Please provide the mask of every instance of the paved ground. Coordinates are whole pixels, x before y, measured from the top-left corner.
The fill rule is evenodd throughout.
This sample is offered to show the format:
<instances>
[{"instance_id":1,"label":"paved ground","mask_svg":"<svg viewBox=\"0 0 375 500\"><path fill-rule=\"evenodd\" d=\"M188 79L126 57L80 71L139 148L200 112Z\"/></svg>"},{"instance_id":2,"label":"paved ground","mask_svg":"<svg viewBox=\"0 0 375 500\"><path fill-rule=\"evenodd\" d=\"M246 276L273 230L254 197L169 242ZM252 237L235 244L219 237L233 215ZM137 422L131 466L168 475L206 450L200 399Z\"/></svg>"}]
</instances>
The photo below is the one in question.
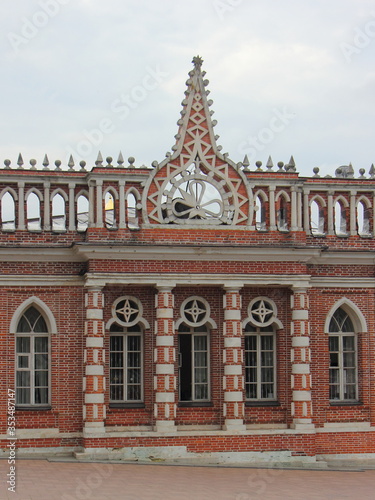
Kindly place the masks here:
<instances>
[{"instance_id":1,"label":"paved ground","mask_svg":"<svg viewBox=\"0 0 375 500\"><path fill-rule=\"evenodd\" d=\"M115 500L119 499L130 500L266 500L314 500L338 500L351 499L360 500L375 499L375 470L300 470L257 469L240 467L207 467L98 463L54 462L39 460L16 460L16 493L7 490L7 476L10 472L10 466L6 460L0 460L0 500L31 500Z\"/></svg>"}]
</instances>

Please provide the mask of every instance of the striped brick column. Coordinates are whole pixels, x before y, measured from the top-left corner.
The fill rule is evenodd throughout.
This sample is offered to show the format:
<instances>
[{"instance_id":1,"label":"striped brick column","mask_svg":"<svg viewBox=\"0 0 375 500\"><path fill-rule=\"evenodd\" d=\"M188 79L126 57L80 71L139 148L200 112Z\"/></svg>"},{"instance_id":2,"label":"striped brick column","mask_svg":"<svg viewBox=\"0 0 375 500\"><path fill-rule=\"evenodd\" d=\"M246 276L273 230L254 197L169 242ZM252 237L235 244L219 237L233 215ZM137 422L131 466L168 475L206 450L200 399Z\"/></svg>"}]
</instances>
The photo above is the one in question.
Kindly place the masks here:
<instances>
[{"instance_id":1,"label":"striped brick column","mask_svg":"<svg viewBox=\"0 0 375 500\"><path fill-rule=\"evenodd\" d=\"M224 424L223 429L236 431L245 430L244 420L244 388L243 365L242 334L241 309L241 296L238 288L224 287L226 292L223 298L224 316L223 330L224 340L223 360L224 370L223 384L224 398L223 408Z\"/></svg>"},{"instance_id":2,"label":"striped brick column","mask_svg":"<svg viewBox=\"0 0 375 500\"><path fill-rule=\"evenodd\" d=\"M291 298L292 321L291 324L292 346L291 351L291 385L292 393L291 414L293 418L292 428L298 429L313 428L312 419L311 384L310 364L311 360L310 344L309 305L309 297L305 288L294 288Z\"/></svg>"},{"instance_id":3,"label":"striped brick column","mask_svg":"<svg viewBox=\"0 0 375 500\"><path fill-rule=\"evenodd\" d=\"M155 373L154 378L155 401L154 406L155 430L159 432L167 432L175 429L176 407L175 397L176 385L175 367L176 357L176 352L174 344L174 297L172 293L173 286L163 285L157 287L158 292L155 299L156 315L155 333L156 337L156 346L154 352Z\"/></svg>"},{"instance_id":4,"label":"striped brick column","mask_svg":"<svg viewBox=\"0 0 375 500\"><path fill-rule=\"evenodd\" d=\"M84 398L83 415L85 432L93 433L104 432L105 408L104 400L105 388L104 365L105 361L104 342L104 326L103 317L104 297L101 288L89 288L86 293L85 298L86 315L85 328L84 371L83 384Z\"/></svg>"}]
</instances>

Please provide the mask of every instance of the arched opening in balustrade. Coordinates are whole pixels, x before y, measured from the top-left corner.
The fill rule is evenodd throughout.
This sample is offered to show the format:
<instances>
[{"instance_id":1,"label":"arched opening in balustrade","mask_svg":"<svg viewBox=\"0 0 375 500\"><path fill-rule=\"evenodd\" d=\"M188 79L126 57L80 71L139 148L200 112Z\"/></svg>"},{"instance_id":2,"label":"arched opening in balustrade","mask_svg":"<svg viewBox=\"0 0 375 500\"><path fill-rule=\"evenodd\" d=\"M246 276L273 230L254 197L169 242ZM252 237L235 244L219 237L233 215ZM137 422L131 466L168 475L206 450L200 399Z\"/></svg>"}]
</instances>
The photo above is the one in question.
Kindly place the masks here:
<instances>
[{"instance_id":1,"label":"arched opening in balustrade","mask_svg":"<svg viewBox=\"0 0 375 500\"><path fill-rule=\"evenodd\" d=\"M266 213L266 201L268 201L266 194L262 191L256 192L255 203L255 225L257 231L263 231L267 230Z\"/></svg>"},{"instance_id":2,"label":"arched opening in balustrade","mask_svg":"<svg viewBox=\"0 0 375 500\"><path fill-rule=\"evenodd\" d=\"M77 231L81 232L85 232L87 230L89 223L89 205L88 194L83 192L79 194L76 200L76 223Z\"/></svg>"},{"instance_id":3,"label":"arched opening in balustrade","mask_svg":"<svg viewBox=\"0 0 375 500\"><path fill-rule=\"evenodd\" d=\"M324 214L325 203L323 199L319 196L313 198L310 204L310 229L312 235L321 235L325 234L325 212Z\"/></svg>"},{"instance_id":4,"label":"arched opening in balustrade","mask_svg":"<svg viewBox=\"0 0 375 500\"><path fill-rule=\"evenodd\" d=\"M288 231L289 227L288 216L289 218L288 209L288 204L290 204L290 198L286 192L282 191L276 196L277 216L277 226L279 231Z\"/></svg>"},{"instance_id":5,"label":"arched opening in balustrade","mask_svg":"<svg viewBox=\"0 0 375 500\"><path fill-rule=\"evenodd\" d=\"M114 229L117 227L116 220L116 201L118 197L115 192L109 189L104 193L104 201L105 217L104 222L105 220L105 227L108 229Z\"/></svg>"},{"instance_id":6,"label":"arched opening in balustrade","mask_svg":"<svg viewBox=\"0 0 375 500\"><path fill-rule=\"evenodd\" d=\"M61 193L57 193L52 196L52 231L66 231L66 201Z\"/></svg>"},{"instance_id":7,"label":"arched opening in balustrade","mask_svg":"<svg viewBox=\"0 0 375 500\"><path fill-rule=\"evenodd\" d=\"M27 194L26 199L27 225L27 229L30 231L41 231L41 199L35 191L31 191Z\"/></svg>"},{"instance_id":8,"label":"arched opening in balustrade","mask_svg":"<svg viewBox=\"0 0 375 500\"><path fill-rule=\"evenodd\" d=\"M2 230L9 231L14 231L16 228L16 207L15 200L16 198L14 194L7 190L2 194L1 199L1 218Z\"/></svg>"},{"instance_id":9,"label":"arched opening in balustrade","mask_svg":"<svg viewBox=\"0 0 375 500\"><path fill-rule=\"evenodd\" d=\"M347 235L348 230L347 223L347 218L348 202L343 198L341 197L336 200L334 207L334 224L335 234L340 236Z\"/></svg>"},{"instance_id":10,"label":"arched opening in balustrade","mask_svg":"<svg viewBox=\"0 0 375 500\"><path fill-rule=\"evenodd\" d=\"M128 228L133 229L139 229L139 219L138 214L137 203L138 193L134 190L129 190L126 197L126 210L127 224Z\"/></svg>"},{"instance_id":11,"label":"arched opening in balustrade","mask_svg":"<svg viewBox=\"0 0 375 500\"><path fill-rule=\"evenodd\" d=\"M357 205L356 215L357 221L357 231L360 236L368 236L371 234L370 227L370 213L371 205L369 201L366 197L363 197L358 200Z\"/></svg>"}]
</instances>

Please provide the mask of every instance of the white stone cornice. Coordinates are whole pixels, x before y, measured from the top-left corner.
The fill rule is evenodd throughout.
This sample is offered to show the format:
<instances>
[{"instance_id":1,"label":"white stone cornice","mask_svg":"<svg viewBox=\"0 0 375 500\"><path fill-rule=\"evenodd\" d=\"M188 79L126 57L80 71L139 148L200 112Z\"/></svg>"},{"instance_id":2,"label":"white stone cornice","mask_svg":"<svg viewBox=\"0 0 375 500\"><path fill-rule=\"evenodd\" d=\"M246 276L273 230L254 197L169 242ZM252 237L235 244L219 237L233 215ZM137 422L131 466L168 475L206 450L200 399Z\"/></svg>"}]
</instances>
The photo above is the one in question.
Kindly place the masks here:
<instances>
[{"instance_id":1,"label":"white stone cornice","mask_svg":"<svg viewBox=\"0 0 375 500\"><path fill-rule=\"evenodd\" d=\"M33 275L23 275L6 275L0 276L0 287L21 286L29 287L52 286L58 287L61 286L78 286L82 287L84 284L84 279L78 276L63 276L45 275L41 276Z\"/></svg>"},{"instance_id":2,"label":"white stone cornice","mask_svg":"<svg viewBox=\"0 0 375 500\"><path fill-rule=\"evenodd\" d=\"M375 265L375 252L373 251L329 251L324 251L317 255L312 257L309 263L319 265Z\"/></svg>"},{"instance_id":3,"label":"white stone cornice","mask_svg":"<svg viewBox=\"0 0 375 500\"><path fill-rule=\"evenodd\" d=\"M74 248L75 254L85 259L136 260L166 261L173 260L208 261L271 262L293 262L306 263L318 258L322 250L313 248L273 247L218 246L213 245L209 246L179 246L175 245L161 246L150 245L140 246L125 246L97 245L77 244ZM232 282L229 278L227 281Z\"/></svg>"},{"instance_id":4,"label":"white stone cornice","mask_svg":"<svg viewBox=\"0 0 375 500\"><path fill-rule=\"evenodd\" d=\"M310 275L300 275L258 274L239 274L235 276L232 274L198 274L181 273L175 274L169 273L165 273L165 275L145 273L87 273L85 284L86 287L122 284L122 285L138 283L139 284L155 286L161 284L164 278L168 284L172 278L176 286L187 285L201 285L203 284L215 286L220 286L229 280L233 283L237 282L244 286L278 286L304 288L310 288Z\"/></svg>"},{"instance_id":5,"label":"white stone cornice","mask_svg":"<svg viewBox=\"0 0 375 500\"><path fill-rule=\"evenodd\" d=\"M324 277L321 276L317 277L311 277L311 286L318 288L375 288L375 279L372 277L359 277L334 276L330 276Z\"/></svg>"}]
</instances>

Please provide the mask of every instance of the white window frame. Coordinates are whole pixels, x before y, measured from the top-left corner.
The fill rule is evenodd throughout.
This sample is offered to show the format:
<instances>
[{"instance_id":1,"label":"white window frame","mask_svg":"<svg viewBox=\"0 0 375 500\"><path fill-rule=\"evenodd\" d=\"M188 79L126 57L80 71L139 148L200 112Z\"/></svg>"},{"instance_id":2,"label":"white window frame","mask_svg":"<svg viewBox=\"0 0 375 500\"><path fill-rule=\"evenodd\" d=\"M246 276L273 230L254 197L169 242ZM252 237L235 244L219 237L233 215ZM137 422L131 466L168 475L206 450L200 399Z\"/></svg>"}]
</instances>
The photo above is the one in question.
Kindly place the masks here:
<instances>
[{"instance_id":1,"label":"white window frame","mask_svg":"<svg viewBox=\"0 0 375 500\"><path fill-rule=\"evenodd\" d=\"M49 333L26 332L24 333L17 333L15 337L15 377L16 399L16 408L33 407L47 407L51 406L51 341ZM47 354L48 358L47 367L47 386L35 386L35 372L39 370L35 368L35 342L36 338L47 338ZM30 372L30 386L28 387L30 392L30 402L26 403L21 403L17 402L18 390L27 387L18 386L17 381L17 372ZM17 338L30 338L30 353L18 353L17 348ZM48 395L47 401L42 403L35 403L35 391L36 387L47 387ZM28 359L28 366L24 368L19 368L19 358L27 355Z\"/></svg>"},{"instance_id":2,"label":"white window frame","mask_svg":"<svg viewBox=\"0 0 375 500\"><path fill-rule=\"evenodd\" d=\"M271 326L268 331L260 331L266 327L261 328L257 326L250 326L257 331L244 331L244 354L245 358L244 362L245 372L245 401L258 401L262 402L273 401L277 401L277 351L276 347L277 339L275 329ZM272 336L273 342L273 351L272 349L273 357L273 383L272 381L273 389L273 398L265 397L267 398L261 397L263 384L261 376L262 365L261 362L261 353L263 352L261 348L261 336ZM246 348L246 338L251 336L256 337L256 354L257 358L256 371L256 386L257 398L250 398L246 397L247 391L247 385L255 383L246 379L247 368L252 368L246 364L246 352L248 351ZM249 328L250 324L246 327Z\"/></svg>"},{"instance_id":3,"label":"white window frame","mask_svg":"<svg viewBox=\"0 0 375 500\"><path fill-rule=\"evenodd\" d=\"M338 371L339 383L338 385L339 389L339 399L330 399L330 403L343 403L358 402L358 345L357 336L355 332L329 332L329 339L337 336L339 344L339 351L331 351L329 347L329 355L331 359L331 352L338 352L338 367L332 367L330 359L329 366L329 376L332 370ZM350 385L355 387L355 398L345 398L346 387L347 385L345 379L346 377L344 363L344 358L343 341L344 337L353 337L354 341L354 358L355 366L350 368L355 370L355 382L350 384ZM331 383L329 379L329 391L331 386L335 386L338 384Z\"/></svg>"},{"instance_id":4,"label":"white window frame","mask_svg":"<svg viewBox=\"0 0 375 500\"><path fill-rule=\"evenodd\" d=\"M131 331L125 326L122 331L114 331L110 332L110 339L109 354L110 358L109 363L109 389L110 403L116 404L117 403L143 403L144 399L144 335L141 327L139 325L139 331ZM128 379L128 365L127 361L128 347L128 336L136 336L140 338L140 364L139 368L141 373L139 387L140 385L140 399L129 399L127 398L129 384ZM123 338L123 349L122 351L123 367L117 368L118 367L111 368L111 338L117 336ZM111 380L111 369L122 369L123 373L123 384L113 384ZM117 386L122 385L123 389L123 399L111 399L111 387L115 385Z\"/></svg>"},{"instance_id":5,"label":"white window frame","mask_svg":"<svg viewBox=\"0 0 375 500\"><path fill-rule=\"evenodd\" d=\"M179 340L181 335L191 336L191 399L187 400L185 399L181 399L181 376L182 358L179 345L178 359L179 375L179 401L182 403L201 403L210 402L211 387L210 366L210 337L209 330L207 329L200 331L194 331L198 328L191 327L189 326L187 330L178 332ZM195 338L204 336L206 339L206 354L207 364L205 367L207 375L207 383L197 383L195 380L195 369L196 369L194 357L195 351ZM196 398L196 385L207 385L207 398Z\"/></svg>"}]
</instances>

